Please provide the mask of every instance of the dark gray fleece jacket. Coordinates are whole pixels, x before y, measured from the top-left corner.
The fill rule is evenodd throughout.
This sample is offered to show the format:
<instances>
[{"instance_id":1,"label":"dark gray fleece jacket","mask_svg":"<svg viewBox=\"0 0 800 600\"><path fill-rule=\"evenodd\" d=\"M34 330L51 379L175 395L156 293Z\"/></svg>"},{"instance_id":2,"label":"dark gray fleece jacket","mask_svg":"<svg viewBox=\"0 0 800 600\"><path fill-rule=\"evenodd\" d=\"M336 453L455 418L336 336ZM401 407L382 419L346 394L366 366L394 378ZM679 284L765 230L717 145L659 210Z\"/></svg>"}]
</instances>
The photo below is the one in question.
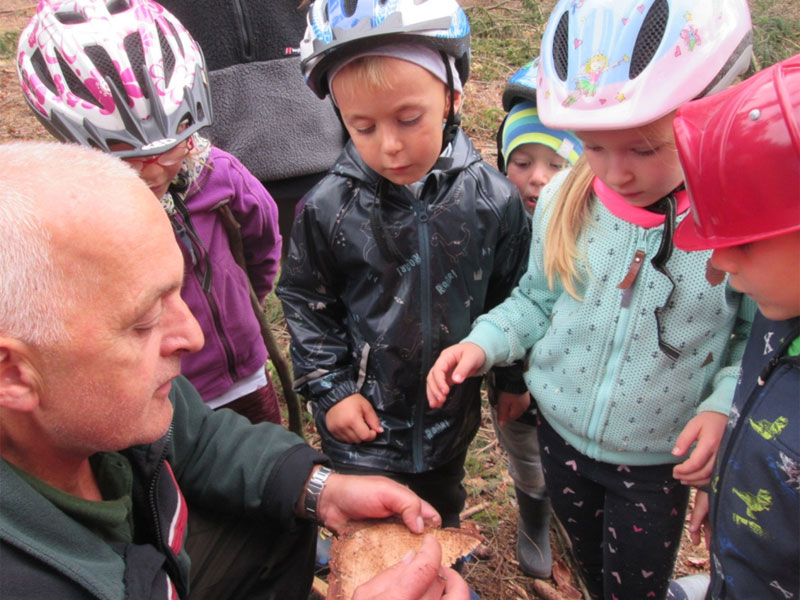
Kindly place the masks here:
<instances>
[{"instance_id":1,"label":"dark gray fleece jacket","mask_svg":"<svg viewBox=\"0 0 800 600\"><path fill-rule=\"evenodd\" d=\"M215 145L234 155L262 182L284 179L327 171L334 163L344 144L345 134L329 99L321 100L308 88L301 73L297 50L305 30L307 9L298 7L300 0L160 0L161 4L174 14L202 47L209 71L215 120L209 134Z\"/></svg>"}]
</instances>

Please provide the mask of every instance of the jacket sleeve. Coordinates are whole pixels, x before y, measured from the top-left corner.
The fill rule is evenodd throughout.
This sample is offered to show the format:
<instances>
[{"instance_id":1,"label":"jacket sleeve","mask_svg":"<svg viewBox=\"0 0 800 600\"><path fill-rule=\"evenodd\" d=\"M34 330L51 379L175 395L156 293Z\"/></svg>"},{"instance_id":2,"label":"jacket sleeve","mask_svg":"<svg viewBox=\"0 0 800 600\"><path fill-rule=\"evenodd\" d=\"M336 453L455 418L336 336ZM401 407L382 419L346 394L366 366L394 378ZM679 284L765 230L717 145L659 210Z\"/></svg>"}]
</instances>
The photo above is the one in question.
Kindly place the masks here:
<instances>
[{"instance_id":1,"label":"jacket sleeve","mask_svg":"<svg viewBox=\"0 0 800 600\"><path fill-rule=\"evenodd\" d=\"M352 345L345 326L347 315L346 308L341 300L339 287L345 276L338 267L326 227L327 219L320 214L323 210L313 204L309 198L293 226L290 248L276 292L282 303L285 320L291 336L291 352L295 381L294 389L325 410L344 398L359 391L356 384L357 369L353 362ZM326 198L319 204L330 203L330 198L339 197L337 190L327 186L327 177L315 190L323 188Z\"/></svg>"},{"instance_id":2,"label":"jacket sleeve","mask_svg":"<svg viewBox=\"0 0 800 600\"><path fill-rule=\"evenodd\" d=\"M502 234L496 249L496 266L490 279L489 292L485 308L489 310L502 303L511 293L518 284L526 266L530 248L530 223L516 188L513 188L504 213L501 228ZM522 360L518 360L509 366L497 366L492 369L494 387L497 391L519 394L526 392L527 388L523 375L524 365Z\"/></svg>"},{"instance_id":3,"label":"jacket sleeve","mask_svg":"<svg viewBox=\"0 0 800 600\"><path fill-rule=\"evenodd\" d=\"M559 174L544 189L533 217L530 251L527 260L527 270L511 293L503 302L487 313L477 318L471 333L463 340L475 343L481 347L487 355L483 373L496 364L509 364L524 358L528 351L548 330L553 306L563 290L557 280L551 290L542 267L542 257L549 210L558 193L558 187L564 175Z\"/></svg>"},{"instance_id":4,"label":"jacket sleeve","mask_svg":"<svg viewBox=\"0 0 800 600\"><path fill-rule=\"evenodd\" d=\"M295 517L294 508L303 490L314 464L329 463L328 459L304 443L299 437L280 426L270 423L252 424L245 418L230 410L213 411L204 404L196 391L185 378L174 379L171 397L174 405L173 430L168 456L178 482L188 502L218 511L256 514L290 523Z\"/></svg>"},{"instance_id":5,"label":"jacket sleeve","mask_svg":"<svg viewBox=\"0 0 800 600\"><path fill-rule=\"evenodd\" d=\"M273 283L280 267L282 240L279 232L278 209L274 200L264 187L235 157L227 153L223 153L215 155L215 162L228 161L224 172L228 174L229 180L228 185L233 192L229 202L230 209L241 227L241 233L248 274L258 298L262 303L273 287Z\"/></svg>"},{"instance_id":6,"label":"jacket sleeve","mask_svg":"<svg viewBox=\"0 0 800 600\"><path fill-rule=\"evenodd\" d=\"M697 412L710 411L728 414L732 403L739 376L742 358L748 339L757 308L756 303L749 297L735 290L728 284L728 293L741 298L735 324L719 370L714 376L712 393L698 405Z\"/></svg>"}]
</instances>

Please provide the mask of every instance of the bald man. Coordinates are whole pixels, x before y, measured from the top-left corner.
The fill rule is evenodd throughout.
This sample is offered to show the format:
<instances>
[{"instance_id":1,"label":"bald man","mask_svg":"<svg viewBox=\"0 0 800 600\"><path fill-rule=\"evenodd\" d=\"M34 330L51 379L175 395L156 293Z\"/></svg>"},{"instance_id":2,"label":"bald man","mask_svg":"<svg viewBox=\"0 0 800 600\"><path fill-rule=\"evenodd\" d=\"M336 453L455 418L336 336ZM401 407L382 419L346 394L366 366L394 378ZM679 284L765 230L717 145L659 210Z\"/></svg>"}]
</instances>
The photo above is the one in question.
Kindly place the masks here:
<instances>
[{"instance_id":1,"label":"bald man","mask_svg":"<svg viewBox=\"0 0 800 600\"><path fill-rule=\"evenodd\" d=\"M440 520L433 509L405 488L385 478L329 474L327 458L278 425L253 425L230 410L210 411L180 373L180 357L203 346L202 332L180 297L184 263L163 208L133 170L110 155L75 146L30 142L0 145L0 503L0 596L12 598L306 598L312 580L316 519L336 531L353 519L399 515L413 532L421 532L423 519ZM429 537L418 553L369 582L356 595L361 598L467 598L467 585L453 572L439 567L440 548Z\"/></svg>"}]
</instances>

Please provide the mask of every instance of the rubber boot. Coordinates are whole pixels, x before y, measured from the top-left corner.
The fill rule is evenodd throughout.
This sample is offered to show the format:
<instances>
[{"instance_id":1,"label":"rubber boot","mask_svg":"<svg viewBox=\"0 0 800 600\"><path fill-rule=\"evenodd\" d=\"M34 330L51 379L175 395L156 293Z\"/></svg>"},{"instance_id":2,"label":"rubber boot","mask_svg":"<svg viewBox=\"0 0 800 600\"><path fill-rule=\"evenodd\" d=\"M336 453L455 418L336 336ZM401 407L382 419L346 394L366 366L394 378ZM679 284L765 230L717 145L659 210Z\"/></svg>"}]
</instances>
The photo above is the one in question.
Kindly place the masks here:
<instances>
[{"instance_id":1,"label":"rubber boot","mask_svg":"<svg viewBox=\"0 0 800 600\"><path fill-rule=\"evenodd\" d=\"M670 581L667 596L667 600L704 600L710 583L710 576L705 572L686 576Z\"/></svg>"},{"instance_id":2,"label":"rubber boot","mask_svg":"<svg viewBox=\"0 0 800 600\"><path fill-rule=\"evenodd\" d=\"M519 511L518 536L516 553L520 568L525 574L533 577L545 579L551 577L552 567L552 557L550 543L550 530L551 506L550 500L546 497L541 499L534 498L515 488Z\"/></svg>"}]
</instances>

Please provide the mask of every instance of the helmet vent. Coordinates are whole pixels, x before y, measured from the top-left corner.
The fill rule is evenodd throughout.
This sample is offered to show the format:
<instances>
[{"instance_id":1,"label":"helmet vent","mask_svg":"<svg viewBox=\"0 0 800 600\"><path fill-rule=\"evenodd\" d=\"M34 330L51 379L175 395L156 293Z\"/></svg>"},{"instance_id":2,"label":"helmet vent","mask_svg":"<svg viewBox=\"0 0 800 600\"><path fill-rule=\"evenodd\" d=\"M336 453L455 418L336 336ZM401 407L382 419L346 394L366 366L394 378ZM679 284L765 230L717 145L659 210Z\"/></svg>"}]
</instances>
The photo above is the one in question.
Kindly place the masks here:
<instances>
[{"instance_id":1,"label":"helmet vent","mask_svg":"<svg viewBox=\"0 0 800 600\"><path fill-rule=\"evenodd\" d=\"M127 56L142 93L145 98L149 98L148 91L150 87L145 80L148 75L147 68L144 57L144 52L139 32L135 32L128 35L124 38L123 43Z\"/></svg>"},{"instance_id":2,"label":"helmet vent","mask_svg":"<svg viewBox=\"0 0 800 600\"><path fill-rule=\"evenodd\" d=\"M161 28L157 27L159 42L163 59L164 75L166 85L168 85L172 77L176 62L176 58L171 47L163 33Z\"/></svg>"},{"instance_id":3,"label":"helmet vent","mask_svg":"<svg viewBox=\"0 0 800 600\"><path fill-rule=\"evenodd\" d=\"M99 102L87 88L78 76L74 72L67 62L62 56L60 52L56 52L57 59L61 70L64 76L64 81L69 91L83 100L91 103L97 106L101 106Z\"/></svg>"},{"instance_id":4,"label":"helmet vent","mask_svg":"<svg viewBox=\"0 0 800 600\"><path fill-rule=\"evenodd\" d=\"M105 79L114 84L118 91L127 102L132 105L127 96L125 87L113 62L105 49L100 46L86 46L85 52L101 75Z\"/></svg>"},{"instance_id":5,"label":"helmet vent","mask_svg":"<svg viewBox=\"0 0 800 600\"><path fill-rule=\"evenodd\" d=\"M184 56L187 54L187 50L182 44L181 37L171 21L164 19L159 20L159 24L165 24L169 29L172 38L175 42L181 55ZM160 28L159 29L159 35L163 38ZM163 48L164 42L161 42L163 53Z\"/></svg>"},{"instance_id":6,"label":"helmet vent","mask_svg":"<svg viewBox=\"0 0 800 600\"><path fill-rule=\"evenodd\" d=\"M359 0L344 0L342 4L343 4L343 9L344 13L347 17L351 17L355 14Z\"/></svg>"},{"instance_id":7,"label":"helmet vent","mask_svg":"<svg viewBox=\"0 0 800 600\"><path fill-rule=\"evenodd\" d=\"M54 13L57 20L61 23L66 25L86 23L87 21L86 17L79 12L75 11L58 11Z\"/></svg>"},{"instance_id":8,"label":"helmet vent","mask_svg":"<svg viewBox=\"0 0 800 600\"><path fill-rule=\"evenodd\" d=\"M58 94L58 92L54 82L49 72L44 58L40 50L37 48L31 56L31 63L35 73L41 81L48 89L52 94Z\"/></svg>"},{"instance_id":9,"label":"helmet vent","mask_svg":"<svg viewBox=\"0 0 800 600\"><path fill-rule=\"evenodd\" d=\"M558 78L562 81L567 81L568 65L568 43L569 35L568 12L564 12L557 25L553 38L553 46L552 50L554 67Z\"/></svg>"},{"instance_id":10,"label":"helmet vent","mask_svg":"<svg viewBox=\"0 0 800 600\"><path fill-rule=\"evenodd\" d=\"M117 14L125 11L129 9L130 7L128 0L110 0L106 5L107 10L111 14Z\"/></svg>"},{"instance_id":11,"label":"helmet vent","mask_svg":"<svg viewBox=\"0 0 800 600\"><path fill-rule=\"evenodd\" d=\"M644 19L632 51L629 74L630 79L636 78L650 63L662 42L669 15L669 6L667 0L656 0L650 8Z\"/></svg>"}]
</instances>

